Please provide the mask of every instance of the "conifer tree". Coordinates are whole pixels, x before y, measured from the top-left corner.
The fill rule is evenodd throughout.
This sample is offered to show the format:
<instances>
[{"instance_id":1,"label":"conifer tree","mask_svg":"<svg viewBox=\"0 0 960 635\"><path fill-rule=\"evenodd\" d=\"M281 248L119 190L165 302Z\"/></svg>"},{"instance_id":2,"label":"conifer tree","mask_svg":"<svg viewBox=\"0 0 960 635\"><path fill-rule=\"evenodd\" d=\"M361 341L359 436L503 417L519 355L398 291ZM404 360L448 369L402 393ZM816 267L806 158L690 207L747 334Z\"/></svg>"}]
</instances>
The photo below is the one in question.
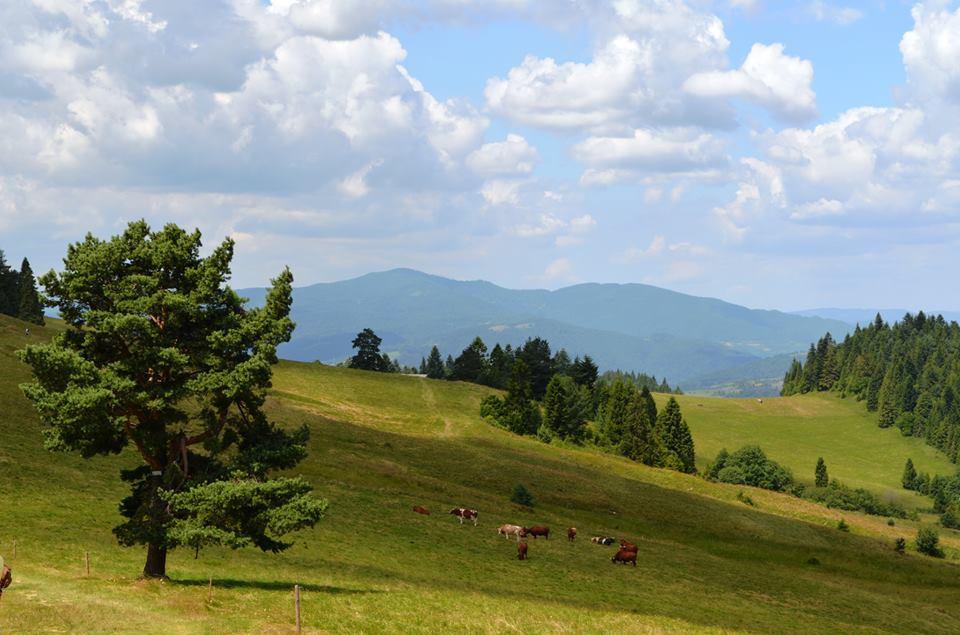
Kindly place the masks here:
<instances>
[{"instance_id":1,"label":"conifer tree","mask_svg":"<svg viewBox=\"0 0 960 635\"><path fill-rule=\"evenodd\" d=\"M522 359L516 359L511 370L511 374L508 384L508 391L503 403L501 425L518 434L535 434L541 423L540 407L533 401L532 386L528 369Z\"/></svg>"},{"instance_id":2,"label":"conifer tree","mask_svg":"<svg viewBox=\"0 0 960 635\"><path fill-rule=\"evenodd\" d=\"M53 450L79 452L84 458L118 453L131 446L141 465L120 472L132 491L119 507L125 521L113 530L122 545L147 544L145 577L165 577L167 550L181 546L197 549L211 544L237 548L250 545L278 553L291 545L283 539L289 532L314 525L322 516L327 503L310 497L311 486L299 477L270 477L277 470L290 471L306 456L308 428L287 431L269 420L263 409L278 345L289 340L294 325L288 316L292 300L292 274L286 269L274 281L261 308L247 308L227 283L234 244L229 238L203 259L199 231L188 233L172 224L154 233L144 220L131 223L123 234L104 241L91 236L69 248L62 273L49 272L40 279L68 328L48 343L29 345L19 355L34 373L34 382L21 386L46 426L46 446Z\"/></svg>"},{"instance_id":3,"label":"conifer tree","mask_svg":"<svg viewBox=\"0 0 960 635\"><path fill-rule=\"evenodd\" d=\"M43 308L36 285L36 281L27 258L24 257L18 277L18 306L17 317L22 320L40 325L44 324Z\"/></svg>"},{"instance_id":4,"label":"conifer tree","mask_svg":"<svg viewBox=\"0 0 960 635\"><path fill-rule=\"evenodd\" d=\"M623 435L619 445L619 452L632 460L651 466L662 466L667 451L655 430L655 422L650 419L647 405L639 392L633 390L626 411L626 418Z\"/></svg>"},{"instance_id":5,"label":"conifer tree","mask_svg":"<svg viewBox=\"0 0 960 635\"><path fill-rule=\"evenodd\" d=\"M579 440L583 437L587 414L587 406L583 389L577 386L568 376L558 374L553 377L548 385L544 401L544 411L543 422L550 431L562 439Z\"/></svg>"},{"instance_id":6,"label":"conifer tree","mask_svg":"<svg viewBox=\"0 0 960 635\"><path fill-rule=\"evenodd\" d=\"M445 375L445 370L444 363L439 350L435 344L431 350L426 362L426 368L425 373L429 379L443 379Z\"/></svg>"},{"instance_id":7,"label":"conifer tree","mask_svg":"<svg viewBox=\"0 0 960 635\"><path fill-rule=\"evenodd\" d=\"M589 355L585 355L582 359L578 357L575 361L573 366L572 373L573 379L578 385L586 387L593 390L598 378L598 368Z\"/></svg>"},{"instance_id":8,"label":"conifer tree","mask_svg":"<svg viewBox=\"0 0 960 635\"><path fill-rule=\"evenodd\" d=\"M355 338L352 342L352 347L358 351L351 359L349 364L351 368L370 371L389 372L390 368L390 359L380 352L381 338L377 336L371 328L364 328Z\"/></svg>"},{"instance_id":9,"label":"conifer tree","mask_svg":"<svg viewBox=\"0 0 960 635\"><path fill-rule=\"evenodd\" d=\"M601 432L610 444L615 446L620 443L625 433L628 422L628 408L636 390L632 385L618 378L607 388L604 400L599 409L598 424Z\"/></svg>"},{"instance_id":10,"label":"conifer tree","mask_svg":"<svg viewBox=\"0 0 960 635\"><path fill-rule=\"evenodd\" d=\"M917 488L917 484L918 476L911 458L907 458L902 477L902 487L909 490L913 490Z\"/></svg>"},{"instance_id":11,"label":"conifer tree","mask_svg":"<svg viewBox=\"0 0 960 635\"><path fill-rule=\"evenodd\" d=\"M816 487L827 487L829 483L829 479L826 465L823 458L819 456L815 470L815 483Z\"/></svg>"},{"instance_id":12,"label":"conifer tree","mask_svg":"<svg viewBox=\"0 0 960 635\"><path fill-rule=\"evenodd\" d=\"M19 310L19 296L18 273L10 267L6 261L4 252L0 248L0 314L3 314L16 317Z\"/></svg>"},{"instance_id":13,"label":"conifer tree","mask_svg":"<svg viewBox=\"0 0 960 635\"><path fill-rule=\"evenodd\" d=\"M679 403L671 396L666 406L657 416L656 431L665 448L667 454L664 461L664 465L683 472L692 473L696 471L693 441L688 426L681 413Z\"/></svg>"},{"instance_id":14,"label":"conifer tree","mask_svg":"<svg viewBox=\"0 0 960 635\"><path fill-rule=\"evenodd\" d=\"M470 345L468 345L456 359L453 365L453 374L452 378L456 380L477 383L486 370L487 362L486 354L488 349L480 337L476 337Z\"/></svg>"}]
</instances>

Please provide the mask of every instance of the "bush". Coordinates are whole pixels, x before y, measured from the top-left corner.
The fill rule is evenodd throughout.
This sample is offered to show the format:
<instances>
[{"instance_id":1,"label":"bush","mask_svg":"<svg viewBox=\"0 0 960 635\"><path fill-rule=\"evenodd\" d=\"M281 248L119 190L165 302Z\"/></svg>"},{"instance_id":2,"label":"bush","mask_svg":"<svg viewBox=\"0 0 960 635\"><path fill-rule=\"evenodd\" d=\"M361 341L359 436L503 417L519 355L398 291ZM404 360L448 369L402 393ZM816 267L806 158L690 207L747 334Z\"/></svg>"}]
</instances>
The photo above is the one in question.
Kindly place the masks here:
<instances>
[{"instance_id":1,"label":"bush","mask_svg":"<svg viewBox=\"0 0 960 635\"><path fill-rule=\"evenodd\" d=\"M845 520L841 518L838 522L837 525L837 529L844 532L849 532L850 530L849 526L845 521Z\"/></svg>"},{"instance_id":2,"label":"bush","mask_svg":"<svg viewBox=\"0 0 960 635\"><path fill-rule=\"evenodd\" d=\"M807 560L807 564L810 565L817 566L821 564L818 558L816 557L811 557Z\"/></svg>"},{"instance_id":3,"label":"bush","mask_svg":"<svg viewBox=\"0 0 960 635\"><path fill-rule=\"evenodd\" d=\"M940 523L944 528L960 529L960 511L955 504L946 508L940 518Z\"/></svg>"},{"instance_id":4,"label":"bush","mask_svg":"<svg viewBox=\"0 0 960 635\"><path fill-rule=\"evenodd\" d=\"M514 489L510 500L514 503L527 507L534 507L534 500L531 493L521 484L517 484Z\"/></svg>"},{"instance_id":5,"label":"bush","mask_svg":"<svg viewBox=\"0 0 960 635\"><path fill-rule=\"evenodd\" d=\"M741 502L750 506L756 506L755 502L741 490L737 493L736 499Z\"/></svg>"},{"instance_id":6,"label":"bush","mask_svg":"<svg viewBox=\"0 0 960 635\"><path fill-rule=\"evenodd\" d=\"M854 489L843 485L835 480L828 487L817 487L806 490L805 498L825 505L830 508L851 511L862 511L872 515L889 516L901 518L907 518L907 511L897 503L885 503L870 491L860 488Z\"/></svg>"},{"instance_id":7,"label":"bush","mask_svg":"<svg viewBox=\"0 0 960 635\"><path fill-rule=\"evenodd\" d=\"M888 526L895 526L895 522L894 518L888 518L887 523Z\"/></svg>"},{"instance_id":8,"label":"bush","mask_svg":"<svg viewBox=\"0 0 960 635\"><path fill-rule=\"evenodd\" d=\"M927 526L928 527L921 527L917 534L916 543L916 547L918 552L934 557L943 557L943 552L939 546L939 538L938 533L935 528Z\"/></svg>"},{"instance_id":9,"label":"bush","mask_svg":"<svg viewBox=\"0 0 960 635\"><path fill-rule=\"evenodd\" d=\"M894 545L894 550L898 553L902 554L905 553L906 543L906 539L900 537L895 540Z\"/></svg>"},{"instance_id":10,"label":"bush","mask_svg":"<svg viewBox=\"0 0 960 635\"><path fill-rule=\"evenodd\" d=\"M776 491L782 491L792 484L793 480L789 471L775 462L767 458L763 451L757 446L745 446L727 457L722 468L716 471L716 480L726 483L748 485Z\"/></svg>"},{"instance_id":11,"label":"bush","mask_svg":"<svg viewBox=\"0 0 960 635\"><path fill-rule=\"evenodd\" d=\"M480 415L482 417L491 419L499 423L499 421L504 415L503 409L504 403L502 399L494 395L489 395L481 401Z\"/></svg>"}]
</instances>

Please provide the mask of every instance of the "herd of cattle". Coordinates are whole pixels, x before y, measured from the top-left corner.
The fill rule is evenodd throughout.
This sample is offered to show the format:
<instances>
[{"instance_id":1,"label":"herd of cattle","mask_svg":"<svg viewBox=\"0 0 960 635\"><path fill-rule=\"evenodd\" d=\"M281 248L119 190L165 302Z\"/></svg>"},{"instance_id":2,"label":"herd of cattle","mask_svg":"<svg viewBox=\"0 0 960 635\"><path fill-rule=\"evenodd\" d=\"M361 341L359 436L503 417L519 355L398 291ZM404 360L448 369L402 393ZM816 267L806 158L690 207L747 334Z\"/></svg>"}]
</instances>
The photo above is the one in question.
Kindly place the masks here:
<instances>
[{"instance_id":1,"label":"herd of cattle","mask_svg":"<svg viewBox=\"0 0 960 635\"><path fill-rule=\"evenodd\" d=\"M549 526L537 525L528 527L512 524L504 524L498 528L498 534L504 536L506 540L513 537L517 540L518 559L523 560L527 559L528 545L526 541L527 536L534 538L542 537L549 539L550 530ZM637 545L626 540L620 538L618 551L611 559L612 563L631 564L635 567L637 563ZM479 511L462 507L455 507L448 513L458 518L461 525L470 521L477 527ZM608 546L617 542L617 538L595 536L590 539L595 544ZM575 541L577 536L577 530L574 526L567 529L567 537L569 542ZM414 506L412 511L429 516L431 511L422 506Z\"/></svg>"}]
</instances>

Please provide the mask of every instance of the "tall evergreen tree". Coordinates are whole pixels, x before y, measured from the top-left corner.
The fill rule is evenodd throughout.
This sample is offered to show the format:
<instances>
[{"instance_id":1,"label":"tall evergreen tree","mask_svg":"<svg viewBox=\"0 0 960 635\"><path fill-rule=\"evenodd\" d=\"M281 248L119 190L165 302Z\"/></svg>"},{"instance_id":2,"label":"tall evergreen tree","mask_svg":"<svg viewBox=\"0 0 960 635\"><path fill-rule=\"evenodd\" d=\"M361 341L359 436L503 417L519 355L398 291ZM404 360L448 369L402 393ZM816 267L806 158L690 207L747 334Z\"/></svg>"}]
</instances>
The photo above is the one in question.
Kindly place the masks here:
<instances>
[{"instance_id":1,"label":"tall evergreen tree","mask_svg":"<svg viewBox=\"0 0 960 635\"><path fill-rule=\"evenodd\" d=\"M17 316L19 309L19 295L18 272L12 269L6 261L4 252L0 248L0 314L12 316Z\"/></svg>"},{"instance_id":2,"label":"tall evergreen tree","mask_svg":"<svg viewBox=\"0 0 960 635\"><path fill-rule=\"evenodd\" d=\"M617 446L623 438L628 424L628 409L632 399L637 390L633 385L625 381L618 379L605 390L605 397L599 408L598 417L598 426L601 433L611 445Z\"/></svg>"},{"instance_id":3,"label":"tall evergreen tree","mask_svg":"<svg viewBox=\"0 0 960 635\"><path fill-rule=\"evenodd\" d=\"M909 490L913 490L917 488L917 484L918 476L911 458L907 458L902 477L902 487Z\"/></svg>"},{"instance_id":4,"label":"tall evergreen tree","mask_svg":"<svg viewBox=\"0 0 960 635\"><path fill-rule=\"evenodd\" d=\"M426 369L425 373L429 379L443 379L445 376L445 366L438 347L434 345L431 350L426 362Z\"/></svg>"},{"instance_id":5,"label":"tall evergreen tree","mask_svg":"<svg viewBox=\"0 0 960 635\"><path fill-rule=\"evenodd\" d=\"M471 344L464 349L460 355L454 361L452 378L456 380L477 383L486 370L487 362L486 354L488 349L480 337L476 337Z\"/></svg>"},{"instance_id":6,"label":"tall evergreen tree","mask_svg":"<svg viewBox=\"0 0 960 635\"><path fill-rule=\"evenodd\" d=\"M227 284L234 245L229 238L205 258L200 256L201 236L170 225L154 233L144 220L131 223L122 235L104 241L91 236L69 247L62 273L46 273L40 280L68 328L48 343L27 346L19 356L33 370L35 381L22 387L46 426L46 446L53 450L79 452L84 458L118 453L131 446L141 465L121 472L121 479L130 485L130 494L119 506L125 521L113 530L122 545L147 545L145 577L165 577L167 550L181 546L198 549L209 544L239 548L250 544L275 553L291 546L283 539L289 532L314 525L323 515L326 503L310 497L311 486L299 477L271 477L272 472L292 470L306 455L309 431L305 426L290 432L270 421L263 409L279 344L288 341L295 325L289 318L293 275L286 269L274 280L261 308L248 308Z\"/></svg>"},{"instance_id":7,"label":"tall evergreen tree","mask_svg":"<svg viewBox=\"0 0 960 635\"><path fill-rule=\"evenodd\" d=\"M815 483L816 487L827 487L829 483L829 479L826 465L823 458L819 456L815 469Z\"/></svg>"},{"instance_id":8,"label":"tall evergreen tree","mask_svg":"<svg viewBox=\"0 0 960 635\"><path fill-rule=\"evenodd\" d=\"M351 359L349 364L351 368L370 371L389 372L390 368L389 358L385 359L379 348L382 341L371 328L364 328L355 338L352 342L352 347L358 351Z\"/></svg>"},{"instance_id":9,"label":"tall evergreen tree","mask_svg":"<svg viewBox=\"0 0 960 635\"><path fill-rule=\"evenodd\" d=\"M649 418L649 410L645 401L638 391L633 390L626 411L624 431L619 446L619 452L632 460L651 466L662 466L667 452L660 437L656 434L655 422Z\"/></svg>"},{"instance_id":10,"label":"tall evergreen tree","mask_svg":"<svg viewBox=\"0 0 960 635\"><path fill-rule=\"evenodd\" d=\"M578 357L574 362L571 374L574 380L578 385L586 387L593 390L598 378L598 368L589 355L585 355L582 359Z\"/></svg>"},{"instance_id":11,"label":"tall evergreen tree","mask_svg":"<svg viewBox=\"0 0 960 635\"><path fill-rule=\"evenodd\" d=\"M513 432L520 434L535 434L541 423L540 408L533 399L532 384L528 370L523 360L518 358L514 362L508 384L508 391L503 403L503 418L502 425Z\"/></svg>"},{"instance_id":12,"label":"tall evergreen tree","mask_svg":"<svg viewBox=\"0 0 960 635\"><path fill-rule=\"evenodd\" d=\"M544 409L543 422L552 433L561 438L577 441L583 437L587 414L587 399L583 388L579 387L567 376L558 374L554 376L548 385L544 401Z\"/></svg>"},{"instance_id":13,"label":"tall evergreen tree","mask_svg":"<svg viewBox=\"0 0 960 635\"><path fill-rule=\"evenodd\" d=\"M664 466L683 472L692 473L696 471L694 445L688 426L681 413L679 403L672 396L668 401L666 407L657 415L656 430L666 450L667 455L664 460Z\"/></svg>"},{"instance_id":14,"label":"tall evergreen tree","mask_svg":"<svg viewBox=\"0 0 960 635\"><path fill-rule=\"evenodd\" d=\"M33 273L27 258L23 258L18 278L18 310L17 317L22 320L40 325L44 324L43 307L39 295Z\"/></svg>"},{"instance_id":15,"label":"tall evergreen tree","mask_svg":"<svg viewBox=\"0 0 960 635\"><path fill-rule=\"evenodd\" d=\"M539 400L543 398L546 392L547 385L554 374L553 363L549 344L545 339L537 338L528 339L518 353L518 357L522 359L528 368L532 384L534 398Z\"/></svg>"}]
</instances>

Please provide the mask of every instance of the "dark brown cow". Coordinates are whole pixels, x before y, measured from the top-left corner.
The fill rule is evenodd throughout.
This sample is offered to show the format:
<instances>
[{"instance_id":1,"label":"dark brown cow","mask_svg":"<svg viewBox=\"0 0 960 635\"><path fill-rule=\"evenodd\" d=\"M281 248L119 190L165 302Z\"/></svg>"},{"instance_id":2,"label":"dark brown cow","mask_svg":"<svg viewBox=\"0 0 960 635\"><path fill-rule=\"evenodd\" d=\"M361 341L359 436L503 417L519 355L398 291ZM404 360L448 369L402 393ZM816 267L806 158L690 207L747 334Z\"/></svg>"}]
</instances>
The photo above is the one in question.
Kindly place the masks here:
<instances>
[{"instance_id":1,"label":"dark brown cow","mask_svg":"<svg viewBox=\"0 0 960 635\"><path fill-rule=\"evenodd\" d=\"M529 536L533 536L535 540L538 536L542 536L548 539L550 531L549 527L545 526L535 526L528 528L524 528L525 534Z\"/></svg>"},{"instance_id":2,"label":"dark brown cow","mask_svg":"<svg viewBox=\"0 0 960 635\"><path fill-rule=\"evenodd\" d=\"M464 520L472 520L475 527L478 523L478 511L476 510L460 507L449 510L450 514L458 517L461 525L464 523Z\"/></svg>"},{"instance_id":3,"label":"dark brown cow","mask_svg":"<svg viewBox=\"0 0 960 635\"><path fill-rule=\"evenodd\" d=\"M0 597L2 597L3 590L9 587L12 582L12 574L10 568L3 563L3 559L0 557Z\"/></svg>"},{"instance_id":4,"label":"dark brown cow","mask_svg":"<svg viewBox=\"0 0 960 635\"><path fill-rule=\"evenodd\" d=\"M636 552L638 549L637 545L628 541L624 539L620 539L620 549L627 551L632 551Z\"/></svg>"},{"instance_id":5,"label":"dark brown cow","mask_svg":"<svg viewBox=\"0 0 960 635\"><path fill-rule=\"evenodd\" d=\"M528 544L525 542L519 542L517 548L518 554L517 556L519 560L523 560L527 559Z\"/></svg>"},{"instance_id":6,"label":"dark brown cow","mask_svg":"<svg viewBox=\"0 0 960 635\"><path fill-rule=\"evenodd\" d=\"M413 511L420 514L425 515L430 515L431 513L429 510L422 506L413 506Z\"/></svg>"},{"instance_id":7,"label":"dark brown cow","mask_svg":"<svg viewBox=\"0 0 960 635\"><path fill-rule=\"evenodd\" d=\"M612 558L610 562L623 564L632 563L634 567L636 567L637 553L636 551L629 551L621 548Z\"/></svg>"},{"instance_id":8,"label":"dark brown cow","mask_svg":"<svg viewBox=\"0 0 960 635\"><path fill-rule=\"evenodd\" d=\"M574 527L569 527L567 533L568 541L572 542L576 539L577 533L577 529Z\"/></svg>"}]
</instances>

